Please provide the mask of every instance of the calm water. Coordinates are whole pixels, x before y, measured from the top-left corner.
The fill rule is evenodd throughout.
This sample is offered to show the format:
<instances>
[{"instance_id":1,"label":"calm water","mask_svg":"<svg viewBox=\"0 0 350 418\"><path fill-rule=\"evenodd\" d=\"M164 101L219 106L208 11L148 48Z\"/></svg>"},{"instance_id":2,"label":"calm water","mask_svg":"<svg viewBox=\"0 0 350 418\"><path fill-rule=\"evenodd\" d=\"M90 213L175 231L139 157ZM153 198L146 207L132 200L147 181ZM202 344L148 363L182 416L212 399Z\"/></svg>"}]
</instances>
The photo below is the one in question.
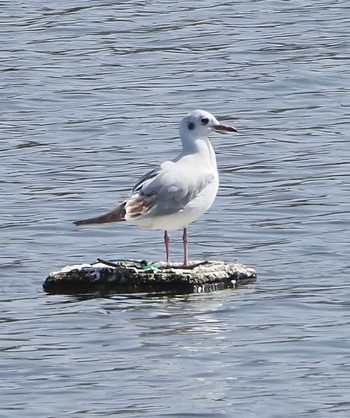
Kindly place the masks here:
<instances>
[{"instance_id":1,"label":"calm water","mask_svg":"<svg viewBox=\"0 0 350 418\"><path fill-rule=\"evenodd\" d=\"M349 0L245 1L144 1L32 2L0 2L1 35L0 168L1 192L1 323L0 416L5 417L263 417L349 417L350 351L349 170L350 166L349 127L350 105L349 34ZM189 229L191 259L238 260L257 269L259 281L251 288L169 298L112 295L108 298L85 298L45 295L41 286L47 274L68 264L94 261L96 257L156 259L164 257L161 231L141 231L129 224L75 228L71 220L100 213L124 199L139 176L163 160L174 156L179 148L177 128L179 120L193 108L204 108L240 130L236 135L212 135L221 175L221 189L213 208ZM172 234L173 259L181 260L181 232Z\"/></svg>"}]
</instances>

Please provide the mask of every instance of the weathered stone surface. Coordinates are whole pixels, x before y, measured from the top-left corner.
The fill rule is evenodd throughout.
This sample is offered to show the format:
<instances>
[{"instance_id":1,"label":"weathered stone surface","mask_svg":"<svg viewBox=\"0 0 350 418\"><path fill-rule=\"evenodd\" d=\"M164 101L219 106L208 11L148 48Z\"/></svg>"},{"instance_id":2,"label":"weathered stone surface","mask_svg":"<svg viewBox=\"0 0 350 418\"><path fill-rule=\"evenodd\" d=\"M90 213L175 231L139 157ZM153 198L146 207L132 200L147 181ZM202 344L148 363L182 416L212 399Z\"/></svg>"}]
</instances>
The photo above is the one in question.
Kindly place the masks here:
<instances>
[{"instance_id":1,"label":"weathered stone surface","mask_svg":"<svg viewBox=\"0 0 350 418\"><path fill-rule=\"evenodd\" d=\"M51 273L45 281L43 287L46 292L50 293L73 294L97 292L104 293L114 292L123 293L143 292L152 293L185 293L210 291L227 288L232 288L254 282L256 278L256 271L239 263L226 263L214 261L192 263L190 267L173 264L169 267L162 263L148 263L144 261L125 260L110 262L100 260L96 263L68 266L57 272Z\"/></svg>"}]
</instances>

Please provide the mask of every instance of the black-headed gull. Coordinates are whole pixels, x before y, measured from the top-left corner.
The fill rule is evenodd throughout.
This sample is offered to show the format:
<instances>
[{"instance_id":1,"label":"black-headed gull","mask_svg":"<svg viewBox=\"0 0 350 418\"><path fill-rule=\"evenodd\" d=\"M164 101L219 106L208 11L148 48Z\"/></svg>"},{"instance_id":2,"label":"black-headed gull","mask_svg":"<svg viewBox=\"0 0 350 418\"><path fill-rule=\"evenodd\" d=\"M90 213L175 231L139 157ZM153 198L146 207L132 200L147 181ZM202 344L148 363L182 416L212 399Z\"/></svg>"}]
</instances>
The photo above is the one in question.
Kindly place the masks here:
<instances>
[{"instance_id":1,"label":"black-headed gull","mask_svg":"<svg viewBox=\"0 0 350 418\"><path fill-rule=\"evenodd\" d=\"M228 132L236 132L234 127L222 124L211 114L202 110L195 110L182 119L180 126L180 137L182 144L182 151L175 159L161 163L160 168L149 172L138 181L132 190L132 196L110 212L98 217L75 221L74 225L127 221L135 224L144 229L159 229L164 230L164 238L166 253L166 263L170 266L168 231L183 228L184 266L188 266L187 226L196 220L208 210L212 204L218 191L219 181L215 152L208 138L211 131Z\"/></svg>"}]
</instances>

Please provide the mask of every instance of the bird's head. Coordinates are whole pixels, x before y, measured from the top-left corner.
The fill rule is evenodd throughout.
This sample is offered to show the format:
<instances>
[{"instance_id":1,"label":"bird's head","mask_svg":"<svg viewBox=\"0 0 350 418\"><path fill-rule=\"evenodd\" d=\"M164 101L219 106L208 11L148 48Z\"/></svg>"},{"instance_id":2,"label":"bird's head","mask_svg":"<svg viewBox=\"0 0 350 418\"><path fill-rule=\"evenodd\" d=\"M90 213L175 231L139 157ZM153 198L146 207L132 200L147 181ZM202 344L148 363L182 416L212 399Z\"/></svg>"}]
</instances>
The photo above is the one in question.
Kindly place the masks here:
<instances>
[{"instance_id":1,"label":"bird's head","mask_svg":"<svg viewBox=\"0 0 350 418\"><path fill-rule=\"evenodd\" d=\"M201 110L194 110L185 117L182 120L180 124L180 135L181 139L189 138L190 139L207 138L212 131L223 132L234 132L238 131L234 127L220 123L213 115L208 112Z\"/></svg>"}]
</instances>

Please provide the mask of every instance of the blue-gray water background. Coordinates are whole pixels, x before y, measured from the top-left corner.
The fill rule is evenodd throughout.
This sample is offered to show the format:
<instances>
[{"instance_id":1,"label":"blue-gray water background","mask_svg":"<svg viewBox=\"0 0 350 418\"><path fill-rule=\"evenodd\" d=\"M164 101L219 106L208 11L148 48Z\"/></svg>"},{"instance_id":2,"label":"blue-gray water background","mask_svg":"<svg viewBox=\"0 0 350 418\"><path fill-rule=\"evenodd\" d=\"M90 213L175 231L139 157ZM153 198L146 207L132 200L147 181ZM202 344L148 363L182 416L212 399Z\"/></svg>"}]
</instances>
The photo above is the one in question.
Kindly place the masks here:
<instances>
[{"instance_id":1,"label":"blue-gray water background","mask_svg":"<svg viewBox=\"0 0 350 418\"><path fill-rule=\"evenodd\" d=\"M33 1L0 2L1 64L0 92L1 282L0 311L1 320L0 417L263 417L349 417L350 409L349 167L350 59L349 30L350 3L346 0L133 1L67 1L43 2ZM189 228L191 259L238 260L257 269L258 283L250 288L168 298L119 295L95 299L45 295L41 286L48 273L69 264L95 261L96 257L156 259L164 257L161 231L142 231L129 224L74 228L72 219L103 213L124 199L138 176L179 152L178 123L193 108L203 108L238 128L238 135L213 135L222 184L216 202L209 212ZM181 260L181 232L172 234L171 252L174 260Z\"/></svg>"}]
</instances>

